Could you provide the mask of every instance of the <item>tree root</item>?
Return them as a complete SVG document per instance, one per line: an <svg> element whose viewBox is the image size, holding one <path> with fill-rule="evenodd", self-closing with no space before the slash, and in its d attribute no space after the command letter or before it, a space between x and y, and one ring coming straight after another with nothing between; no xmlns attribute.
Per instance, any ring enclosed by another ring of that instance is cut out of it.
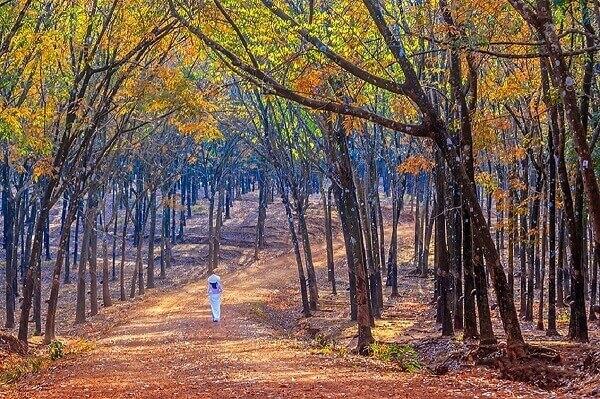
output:
<svg viewBox="0 0 600 399"><path fill-rule="evenodd" d="M506 356L499 357L496 366L500 372L502 378L529 383L543 389L553 389L564 385L576 378L577 372L561 364L561 357L559 352L553 349L541 346L525 344L513 347L506 348Z"/></svg>
<svg viewBox="0 0 600 399"><path fill-rule="evenodd" d="M475 360L476 364L490 366L500 368L504 365L518 361L540 361L544 363L548 363L555 364L560 363L561 359L559 352L550 348L525 344L505 348L501 348L497 345L481 345L467 355Z"/></svg>
<svg viewBox="0 0 600 399"><path fill-rule="evenodd" d="M560 353L553 349L546 347L534 345L527 345L527 356L532 359L544 360L551 363L560 363L561 361Z"/></svg>

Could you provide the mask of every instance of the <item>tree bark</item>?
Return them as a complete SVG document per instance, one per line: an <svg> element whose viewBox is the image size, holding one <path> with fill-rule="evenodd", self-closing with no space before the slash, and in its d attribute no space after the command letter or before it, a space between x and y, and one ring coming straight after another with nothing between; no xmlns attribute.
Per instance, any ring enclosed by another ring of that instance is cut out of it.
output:
<svg viewBox="0 0 600 399"><path fill-rule="evenodd" d="M78 202L76 198L72 198L69 202L70 204L63 224L63 228L61 232L52 280L45 325L45 331L43 343L47 345L48 344L55 340L55 318L57 309L60 281L60 277L63 261L69 257L67 243L70 229L76 215Z"/></svg>
<svg viewBox="0 0 600 399"><path fill-rule="evenodd" d="M331 194L332 196L331 181L323 179L323 183L321 185L321 194L323 206L325 231L326 248L327 262L328 280L331 284L333 295L337 295L335 269L333 245L332 222L332 211L331 200L332 202ZM328 184L326 188L324 184L326 180Z"/></svg>
<svg viewBox="0 0 600 399"><path fill-rule="evenodd" d="M157 219L157 208L156 199L157 195L156 190L151 190L150 201L149 208L150 206L150 227L148 241L148 257L147 278L146 285L149 289L155 287L155 275L154 271L155 267L154 259L155 255L155 243L154 245L155 238Z"/></svg>
<svg viewBox="0 0 600 399"><path fill-rule="evenodd" d="M437 256L437 263L436 267L437 273L438 299L438 308L441 312L442 336L446 337L454 335L451 310L452 304L450 294L450 269L448 259L448 252L446 240L445 195L445 181L443 160L436 150L436 164L435 177L436 199L435 238L435 248Z"/></svg>

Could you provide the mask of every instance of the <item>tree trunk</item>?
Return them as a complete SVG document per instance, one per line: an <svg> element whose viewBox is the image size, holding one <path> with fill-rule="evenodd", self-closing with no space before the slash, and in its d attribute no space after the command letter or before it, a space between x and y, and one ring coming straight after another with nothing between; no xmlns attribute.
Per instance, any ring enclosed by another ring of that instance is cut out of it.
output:
<svg viewBox="0 0 600 399"><path fill-rule="evenodd" d="M113 184L113 192L112 211L114 215L114 224L112 233L113 235L111 240L112 244L112 272L111 281L116 281L116 255L117 245L118 223L119 219L118 215L119 205L121 201L121 195L116 193L116 188Z"/></svg>
<svg viewBox="0 0 600 399"><path fill-rule="evenodd" d="M216 269L219 264L219 257L221 238L221 233L223 222L224 193L223 187L219 184L218 191L218 198L214 233L213 268Z"/></svg>
<svg viewBox="0 0 600 399"><path fill-rule="evenodd" d="M50 295L48 302L48 306L45 325L45 331L43 343L47 345L48 344L55 340L55 318L57 309L60 281L60 277L62 265L65 259L69 257L67 244L69 233L77 211L77 199L72 198L70 202L69 208L64 220L63 227L60 237L51 286Z"/></svg>
<svg viewBox="0 0 600 399"><path fill-rule="evenodd" d="M79 233L81 221L83 214L83 201L78 199L77 206L77 212L76 217L74 237L73 254L73 266L78 265L78 261L79 247L78 249L79 241ZM64 283L69 285L70 281L70 268L65 269Z"/></svg>
<svg viewBox="0 0 600 399"><path fill-rule="evenodd" d="M453 336L454 334L451 309L452 305L450 294L450 269L448 259L446 236L445 203L444 199L445 195L445 181L443 161L437 150L436 153L436 162L435 177L436 199L435 238L435 246L437 263L436 267L437 273L437 284L439 292L437 293L438 307L441 311L442 336Z"/></svg>
<svg viewBox="0 0 600 399"><path fill-rule="evenodd" d="M546 197L546 188L545 185L542 194L544 207L543 208L542 225L537 235L538 246L541 247L541 260L538 256L539 262L540 277L539 284L539 299L538 316L537 329L543 331L544 329L544 288L546 272L546 254L547 242L546 237L547 233L546 229L547 223L547 214L546 210L548 201Z"/></svg>
<svg viewBox="0 0 600 399"><path fill-rule="evenodd" d="M90 251L89 249L90 259L89 271L90 279L90 316L94 316L98 314L98 310L99 306L98 301L98 292L97 269L97 251L98 247L97 232L97 217L98 201L97 197L94 197L93 202L93 222L90 240Z"/></svg>
<svg viewBox="0 0 600 399"><path fill-rule="evenodd" d="M373 255L373 251L370 224L370 217L366 204L364 188L356 172L354 174L355 184L357 191L361 228L363 235L364 252L366 267L368 272L370 304L372 317L377 318L381 318L381 307L377 300L378 299L377 290L379 285L376 280L376 275ZM372 326L374 326L374 322L371 322Z"/></svg>
<svg viewBox="0 0 600 399"><path fill-rule="evenodd" d="M214 260L215 256L214 254L215 250L215 225L214 227L215 196L216 192L212 191L209 198L209 209L208 232L208 245L209 249L208 260L208 270L207 272L209 275L213 273L215 268Z"/></svg>
<svg viewBox="0 0 600 399"><path fill-rule="evenodd" d="M393 214L392 219L392 229L387 264L388 281L386 283L387 286L391 286L391 297L399 297L398 286L398 268L397 261L398 239L398 225L403 205L403 199L406 186L406 176L401 177L403 183L398 184L398 179L395 175L392 179L392 210Z"/></svg>
<svg viewBox="0 0 600 399"><path fill-rule="evenodd" d="M348 146L347 136L341 125L341 120L339 117L337 126L326 130L327 139L329 146L329 153L332 166L340 184L336 190L339 197L338 206L343 229L347 236L346 243L349 272L354 274L356 281L356 301L358 332L358 341L357 348L360 353L367 353L370 345L374 342L371 331L371 310L369 304L369 291L366 266L363 250L363 237L360 224L359 206L356 194L356 188L354 184L352 169Z"/></svg>
<svg viewBox="0 0 600 399"><path fill-rule="evenodd" d="M542 59L542 81L545 94L544 100L549 109L550 123L550 129L553 139L554 153L557 163L558 180L562 191L563 201L564 218L559 236L559 271L563 262L562 243L565 227L567 231L567 238L571 252L571 316L569 328L569 338L577 341L588 342L587 322L584 295L584 288L582 270L581 238L578 230L572 193L565 161L565 135L563 109L556 105L550 105L548 75L548 60Z"/></svg>
<svg viewBox="0 0 600 399"><path fill-rule="evenodd" d="M129 197L127 191L127 187L125 187L126 192L124 196L124 200L126 203L125 209L125 213L122 230L121 241L120 271L119 273L120 297L120 301L126 301L125 283L124 276L124 270L126 250L127 229L129 220L129 210L130 210L128 202Z"/></svg>
<svg viewBox="0 0 600 399"><path fill-rule="evenodd" d="M556 214L556 159L554 155L554 144L551 130L549 130L548 137L548 152L549 156L548 169L549 184L548 189L548 216L549 220L548 229L549 229L548 236L549 263L548 268L548 324L546 332L546 336L554 336L559 335L556 326L556 225L557 221Z"/></svg>
<svg viewBox="0 0 600 399"><path fill-rule="evenodd" d="M514 213L514 206L513 202L515 197L515 191L510 183L509 193L507 206L508 210L507 214L508 226L508 251L507 255L508 271L508 281L510 292L514 297L514 257L515 251L516 221ZM514 172L511 166L510 177L511 181L514 177Z"/></svg>
<svg viewBox="0 0 600 399"><path fill-rule="evenodd" d="M372 258L374 273L372 280L374 284L372 288L372 303L377 305L373 307L373 313L374 317L380 318L383 311L383 304L382 269L381 262L384 257L381 249L379 237L379 227L382 223L379 217L380 212L378 195L379 187L379 179L376 164L374 159L375 155L371 153L370 162L368 166L368 176L366 180L368 183L366 195L367 200L366 205L369 224L371 244ZM372 145L374 151L375 145Z"/></svg>
<svg viewBox="0 0 600 399"><path fill-rule="evenodd" d="M149 289L155 287L154 264L154 252L155 244L154 246L156 228L157 220L157 208L156 199L157 195L156 190L152 190L150 198L150 228L148 242L148 257L147 278L146 285Z"/></svg>
<svg viewBox="0 0 600 399"><path fill-rule="evenodd" d="M418 270L423 274L420 262L421 258L422 248L422 237L420 215L421 214L420 207L420 192L419 188L421 179L419 174L415 174L415 179L414 194L413 196L415 204L414 217L415 232L414 245L414 258L415 264ZM427 212L424 213L427 215Z"/></svg>
<svg viewBox="0 0 600 399"><path fill-rule="evenodd" d="M312 254L307 227L304 214L305 210L302 206L298 206L301 201L302 200L296 199L298 222L298 228L300 232L304 251L306 268L307 272L309 293L309 304L311 310L317 310L318 300L318 290L315 270L312 259Z"/></svg>
<svg viewBox="0 0 600 399"><path fill-rule="evenodd" d="M331 182L325 179L321 185L321 194L323 206L324 217L327 263L328 281L331 282L333 296L337 294L335 275L335 268L333 248L332 219L332 211L331 200L332 202L331 193L332 195ZM326 180L328 184L326 188L324 183Z"/></svg>
<svg viewBox="0 0 600 399"><path fill-rule="evenodd" d="M16 277L16 264L13 260L15 241L14 229L15 223L15 204L13 198L9 198L9 190L8 163L5 163L4 168L3 206L4 228L5 262L5 287L6 291L5 302L6 315L5 328L12 329L15 324L15 305L16 297L14 289L14 281Z"/></svg>
<svg viewBox="0 0 600 399"><path fill-rule="evenodd" d="M590 305L590 312L589 321L596 321L597 319L596 313L594 310L595 306L597 306L598 290L598 273L600 262L600 248L594 243L593 255L592 272L591 280Z"/></svg>
<svg viewBox="0 0 600 399"><path fill-rule="evenodd" d="M565 228L564 215L562 212L559 221L559 226L557 242L558 249L557 250L557 306L561 308L565 308L564 298L565 300L564 289L565 285L564 280L565 272L564 268L565 250Z"/></svg>
<svg viewBox="0 0 600 399"><path fill-rule="evenodd" d="M290 235L294 250L298 271L298 275L301 295L302 303L302 312L305 317L310 317L310 308L308 296L307 285L298 238L296 232L289 196L283 183L280 181L279 183L282 201L285 207Z"/></svg>
<svg viewBox="0 0 600 399"><path fill-rule="evenodd" d="M75 324L85 323L86 319L86 269L89 258L90 241L93 228L93 205L90 198L91 192L88 196L85 213L83 236L81 244L81 252L79 258L77 281L77 290L76 313Z"/></svg>
<svg viewBox="0 0 600 399"><path fill-rule="evenodd" d="M540 197L543 184L543 180L540 171L536 171L536 179L534 197L530 211L530 217L528 239L527 243L528 253L527 284L525 321L533 321L534 317L533 311L534 299L534 286L536 269L540 267L535 264L539 262L537 254L536 247L538 232L537 233L540 215Z"/></svg>
<svg viewBox="0 0 600 399"><path fill-rule="evenodd" d="M426 196L425 212L423 212L423 220L427 222L425 222L425 232L422 247L421 245L420 264L420 277L425 278L429 275L429 265L430 249L431 239L433 231L433 227L435 219L435 204L431 208L431 212L429 212L430 205L429 204L429 198L427 194Z"/></svg>
<svg viewBox="0 0 600 399"><path fill-rule="evenodd" d="M103 236L103 263L102 286L102 296L103 306L106 308L112 306L112 300L110 294L110 283L109 285L110 277L109 264L110 260L109 253L108 234L106 229Z"/></svg>
<svg viewBox="0 0 600 399"><path fill-rule="evenodd" d="M255 260L259 259L259 253L264 247L264 237L266 216L267 204L267 198L266 171L263 165L260 172L258 182L259 180L259 190L258 213L258 218L257 222L255 239L254 248L254 258Z"/></svg>
<svg viewBox="0 0 600 399"><path fill-rule="evenodd" d="M526 252L528 235L527 220L527 213L521 210L520 223L520 245L519 249L520 267L520 315L525 317L527 308L527 283L526 279L527 273L527 250ZM520 191L520 197L519 199L521 207L527 209L526 204L528 200L529 172L528 160L526 156L521 163L521 168L523 172L523 185Z"/></svg>
<svg viewBox="0 0 600 399"><path fill-rule="evenodd" d="M461 206L462 202L459 190L457 189L456 184L452 181L452 209L449 213L450 217L448 227L451 228L452 234L448 243L453 247L451 265L452 263L453 293L453 302L454 328L457 330L462 330L464 325L463 296L462 277L463 273L462 254L462 217Z"/></svg>
<svg viewBox="0 0 600 399"><path fill-rule="evenodd" d="M41 306L41 263L42 261L40 257L36 271L36 275L34 289L34 320L35 326L34 335L39 337L42 333L41 312L42 311Z"/></svg>
<svg viewBox="0 0 600 399"><path fill-rule="evenodd" d="M518 318L514 305L514 301L509 289L505 273L496 248L477 198L475 190L461 160L456 148L445 131L438 131L436 135L436 143L443 153L447 164L451 170L456 183L462 188L463 201L467 204L471 218L471 223L473 230L473 235L476 246L482 249L487 262L489 273L494 286L497 302L507 339L508 350L511 355L516 357L526 354L525 343L522 335Z"/></svg>

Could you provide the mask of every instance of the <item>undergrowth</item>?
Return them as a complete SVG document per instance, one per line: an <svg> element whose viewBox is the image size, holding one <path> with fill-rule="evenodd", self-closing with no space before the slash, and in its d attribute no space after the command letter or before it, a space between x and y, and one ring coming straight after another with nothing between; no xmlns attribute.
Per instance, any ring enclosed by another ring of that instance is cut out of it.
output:
<svg viewBox="0 0 600 399"><path fill-rule="evenodd" d="M403 345L379 343L376 342L370 345L370 349L372 357L385 362L391 362L399 366L403 371L412 372L420 370L424 367L419 360L418 356L414 349L409 345Z"/></svg>
<svg viewBox="0 0 600 399"><path fill-rule="evenodd" d="M32 350L27 356L10 356L4 360L0 368L0 387L4 387L14 383L24 376L35 373L48 367L53 362L63 357L72 356L90 351L94 347L91 343L84 339L78 339L67 343L57 340L53 341L49 345Z"/></svg>
<svg viewBox="0 0 600 399"><path fill-rule="evenodd" d="M342 346L338 345L337 341L327 335L318 333L315 337L314 342L315 346L311 352L319 354L332 355L344 356L348 354L348 351Z"/></svg>

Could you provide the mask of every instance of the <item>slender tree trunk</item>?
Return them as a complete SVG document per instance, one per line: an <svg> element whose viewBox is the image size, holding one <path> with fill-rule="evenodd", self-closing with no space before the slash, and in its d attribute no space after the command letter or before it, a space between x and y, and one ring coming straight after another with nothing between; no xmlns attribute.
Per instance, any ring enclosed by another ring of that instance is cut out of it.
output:
<svg viewBox="0 0 600 399"><path fill-rule="evenodd" d="M94 219L93 202L90 197L92 195L90 191L88 195L85 214L83 236L81 244L81 252L79 258L77 281L77 292L76 313L75 324L85 323L86 319L86 269L89 258L90 241L93 228Z"/></svg>
<svg viewBox="0 0 600 399"><path fill-rule="evenodd" d="M446 238L445 201L445 181L443 161L437 150L436 152L436 159L435 182L436 193L435 244L435 248L437 256L437 269L438 303L438 307L441 311L442 336L454 336L451 308L452 306L450 294L450 269L449 265Z"/></svg>
<svg viewBox="0 0 600 399"><path fill-rule="evenodd" d="M555 138L555 145L558 155L557 157L558 161L557 165L559 180L563 194L564 223L567 232L566 236L568 241L571 255L570 280L570 307L571 313L569 329L569 338L579 342L588 342L587 320L584 297L581 244L575 213L575 208L568 179L568 173L566 169L564 154L564 132L559 139Z"/></svg>
<svg viewBox="0 0 600 399"><path fill-rule="evenodd" d="M549 229L548 236L549 257L548 274L548 324L546 332L546 336L554 336L558 335L556 324L556 232L556 225L557 221L556 214L556 159L554 155L554 143L551 130L549 130L548 137L548 152L549 156L548 169L549 184L548 189L548 216L549 220L548 229Z"/></svg>
<svg viewBox="0 0 600 399"><path fill-rule="evenodd" d="M39 263L36 269L36 275L34 289L34 321L35 325L34 336L40 336L42 332L41 313L42 309L41 308L41 261L41 257L38 262Z"/></svg>
<svg viewBox="0 0 600 399"><path fill-rule="evenodd" d="M431 212L429 212L429 199L427 195L426 202L425 211L423 214L423 219L427 221L425 227L425 233L422 248L422 252L420 256L420 262L421 266L420 277L424 278L429 275L429 267L430 247L431 239L433 232L433 227L435 219L435 202L433 207L431 207Z"/></svg>
<svg viewBox="0 0 600 399"><path fill-rule="evenodd" d="M377 188L376 193L376 202L378 223L379 233L379 243L380 247L379 249L380 255L380 266L381 274L384 275L386 274L385 244L384 221L379 191ZM389 194L389 188L386 192ZM383 301L383 297L381 300Z"/></svg>
<svg viewBox="0 0 600 399"><path fill-rule="evenodd" d="M592 272L591 281L590 304L590 312L589 321L596 321L597 319L596 313L594 310L595 306L597 306L598 292L598 274L600 262L600 248L594 242L593 255Z"/></svg>
<svg viewBox="0 0 600 399"><path fill-rule="evenodd" d="M154 259L155 255L154 252L155 244L154 246L156 228L157 220L157 208L156 199L157 195L156 190L152 190L150 198L150 228L148 242L148 256L147 279L146 284L149 289L155 287L155 282L154 267L155 269Z"/></svg>
<svg viewBox="0 0 600 399"><path fill-rule="evenodd" d="M310 307L309 303L307 285L298 238L296 232L289 196L286 189L281 181L279 182L282 201L285 207L288 222L288 226L296 260L302 303L302 312L305 317L310 317Z"/></svg>
<svg viewBox="0 0 600 399"><path fill-rule="evenodd" d="M335 268L333 248L332 219L332 208L331 203L332 199L331 197L332 191L330 182L327 179L328 186L324 188L324 184L321 184L321 194L323 206L324 216L326 248L327 260L328 281L331 282L332 290L332 295L337 295L335 272Z"/></svg>
<svg viewBox="0 0 600 399"><path fill-rule="evenodd" d="M264 247L264 237L266 216L267 204L267 198L266 171L263 165L261 169L258 180L259 184L258 218L257 222L255 239L254 248L254 258L259 260L259 253Z"/></svg>
<svg viewBox="0 0 600 399"><path fill-rule="evenodd" d="M181 243L183 241L184 231L184 227L186 223L186 205L187 187L187 183L188 175L185 171L182 177L180 186L181 188L181 197L180 195L181 206L179 222L179 229L178 238Z"/></svg>
<svg viewBox="0 0 600 399"><path fill-rule="evenodd" d="M363 235L364 253L369 282L368 286L370 291L369 291L371 314L373 318L381 318L381 308L377 301L378 296L376 291L378 286L376 279L376 275L373 256L373 252L369 213L367 210L364 188L356 173L354 173L354 177L358 200L361 228ZM374 326L374 321L371 322L372 326Z"/></svg>
<svg viewBox="0 0 600 399"><path fill-rule="evenodd" d="M215 192L211 190L211 194L209 198L209 209L208 232L208 240L209 252L208 256L209 260L208 265L208 270L207 272L209 275L213 273L215 268L214 260L215 256L214 254L215 250L215 228L214 224L215 198Z"/></svg>
<svg viewBox="0 0 600 399"><path fill-rule="evenodd" d="M76 217L74 237L73 254L73 266L77 265L79 250L78 246L79 242L79 235L80 225L83 214L83 201L78 199L77 208L77 213ZM69 285L70 281L70 268L65 269L64 283Z"/></svg>
<svg viewBox="0 0 600 399"><path fill-rule="evenodd" d="M402 181L400 184L397 177L392 177L392 210L393 214L392 219L392 230L388 257L387 262L388 280L391 280L385 285L391 285L391 297L399 297L398 284L398 267L397 262L398 240L398 225L403 206L404 192L406 188L406 176L401 176Z"/></svg>
<svg viewBox="0 0 600 399"><path fill-rule="evenodd" d="M513 189L511 183L511 187L509 189L509 195L507 199L508 203L507 204L508 214L507 218L508 222L508 251L507 255L508 271L508 281L510 292L514 297L514 259L515 249L516 223L516 219L514 213L514 206L515 190ZM510 177L510 181L514 178L514 174L511 167Z"/></svg>
<svg viewBox="0 0 600 399"><path fill-rule="evenodd" d="M366 195L366 207L369 225L367 226L370 230L370 234L373 266L374 271L372 281L373 281L372 292L372 303L377 305L373 307L373 313L374 317L380 318L383 311L383 297L382 268L381 263L383 256L381 249L379 238L379 226L382 222L379 218L380 213L378 196L379 186L379 178L377 173L377 169L375 161L375 155L371 153L370 162L368 166L368 176L366 180L368 184ZM371 146L375 149L375 144Z"/></svg>
<svg viewBox="0 0 600 399"><path fill-rule="evenodd" d="M529 321L533 321L534 317L533 313L535 280L536 268L539 268L536 265L539 261L536 250L536 246L538 233L537 231L540 217L540 197L543 183L543 179L541 175L540 171L536 171L536 179L534 197L530 212L530 227L527 244L528 252L527 283L526 303L525 320Z"/></svg>
<svg viewBox="0 0 600 399"><path fill-rule="evenodd" d="M312 259L312 252L305 217L303 208L298 205L298 202L302 202L302 200L296 199L297 205L298 226L301 236L305 258L305 261L308 279L309 295L309 304L311 310L317 310L318 302L318 290L315 270Z"/></svg>
<svg viewBox="0 0 600 399"><path fill-rule="evenodd" d="M113 234L111 242L112 242L112 272L111 281L116 281L116 256L117 244L118 224L119 218L118 216L119 204L121 201L121 195L116 193L116 188L113 184L113 195L112 208L111 210L114 215L114 224L112 234Z"/></svg>
<svg viewBox="0 0 600 399"><path fill-rule="evenodd" d="M62 265L65 259L69 257L67 244L69 233L77 211L77 199L71 199L61 232L51 286L50 295L48 302L48 306L45 325L45 331L43 343L48 344L55 340L55 319L57 308L60 281L60 277Z"/></svg>
<svg viewBox="0 0 600 399"><path fill-rule="evenodd" d="M541 258L539 262L540 275L539 286L539 299L538 316L537 329L543 331L544 329L544 288L546 272L546 254L547 242L546 238L547 214L546 210L548 201L546 197L546 190L545 185L542 194L544 207L543 208L542 225L537 236L539 244L538 244L541 248Z"/></svg>
<svg viewBox="0 0 600 399"><path fill-rule="evenodd" d="M497 340L494 334L491 319L491 313L489 303L489 296L485 269L483 265L483 253L482 249L476 247L474 251L473 261L474 265L474 270L478 317L479 317L480 347L495 347L497 344Z"/></svg>
<svg viewBox="0 0 600 399"><path fill-rule="evenodd" d="M463 292L463 285L462 278L463 274L462 245L462 217L461 206L462 202L459 190L458 190L454 182L452 184L452 206L453 210L449 213L451 217L449 221L453 233L450 238L453 249L452 262L453 292L453 304L454 326L455 330L462 330L464 325Z"/></svg>
<svg viewBox="0 0 600 399"><path fill-rule="evenodd" d="M5 300L6 317L5 326L8 329L12 329L15 324L15 307L16 297L13 283L16 277L16 264L13 260L14 255L13 246L15 246L15 237L14 233L15 219L15 205L13 199L8 198L9 185L8 176L8 164L4 165L4 181L3 206L4 225L5 265L5 289L6 293Z"/></svg>
<svg viewBox="0 0 600 399"><path fill-rule="evenodd" d="M347 255L349 274L353 272L356 280L356 301L358 332L358 352L367 353L369 346L374 342L371 331L371 310L369 304L369 291L367 273L363 250L363 236L361 231L359 209L354 182L346 132L344 131L339 118L335 129L331 128L326 131L329 147L329 153L332 165L339 181L339 185L336 190L339 199L338 204L341 222L346 235L345 240L347 247Z"/></svg>
<svg viewBox="0 0 600 399"><path fill-rule="evenodd" d="M103 237L103 263L102 286L102 290L103 306L106 308L112 306L112 300L110 294L110 283L109 285L110 277L109 263L110 261L109 253L108 234L105 229Z"/></svg>
<svg viewBox="0 0 600 399"><path fill-rule="evenodd" d="M557 242L557 283L556 281L557 289L557 306L561 308L565 308L564 297L565 299L564 291L565 293L564 274L565 242L564 238L565 234L565 228L564 215L562 212L559 221L559 226Z"/></svg>
<svg viewBox="0 0 600 399"><path fill-rule="evenodd" d="M221 233L223 222L224 191L222 186L219 186L218 190L218 196L215 225L214 234L213 262L214 269L218 268L219 262L219 257L221 238Z"/></svg>
<svg viewBox="0 0 600 399"><path fill-rule="evenodd" d="M50 225L49 214L48 216L44 222L44 240L45 258L46 262L51 260L50 245Z"/></svg>
<svg viewBox="0 0 600 399"><path fill-rule="evenodd" d="M93 201L93 221L92 230L90 236L90 251L89 249L90 259L89 271L90 279L90 316L94 316L98 314L99 305L98 302L98 292L97 269L97 248L98 250L97 227L98 200L96 196Z"/></svg>
<svg viewBox="0 0 600 399"><path fill-rule="evenodd" d="M125 283L124 276L124 269L126 250L127 228L128 227L130 208L128 203L129 199L128 190L128 186L126 186L125 191L124 200L126 203L125 209L125 213L122 230L121 243L120 269L119 275L120 295L120 301L126 301Z"/></svg>
<svg viewBox="0 0 600 399"><path fill-rule="evenodd" d="M520 246L519 250L520 266L520 312L521 316L525 316L527 307L527 285L526 281L527 271L527 250L526 252L528 235L527 220L527 215L522 210L520 218ZM526 202L528 200L529 172L528 159L524 158L521 163L521 168L523 172L523 186L520 190L520 207L527 209Z"/></svg>
<svg viewBox="0 0 600 399"><path fill-rule="evenodd" d="M420 192L419 188L421 179L419 175L415 175L415 179L414 194L413 196L415 204L414 219L415 223L414 254L414 258L417 269L423 274L422 268L420 264L421 257L422 235L421 231L420 214Z"/></svg>
<svg viewBox="0 0 600 399"><path fill-rule="evenodd" d="M227 180L226 186L225 205L225 220L227 220L231 219L230 209L232 204L232 194L231 175Z"/></svg>
<svg viewBox="0 0 600 399"><path fill-rule="evenodd" d="M472 231L468 209L463 204L463 227L463 259L464 263L463 268L464 276L464 331L463 335L465 339L477 339L479 336L477 326L475 299L475 280L473 262L473 246Z"/></svg>

